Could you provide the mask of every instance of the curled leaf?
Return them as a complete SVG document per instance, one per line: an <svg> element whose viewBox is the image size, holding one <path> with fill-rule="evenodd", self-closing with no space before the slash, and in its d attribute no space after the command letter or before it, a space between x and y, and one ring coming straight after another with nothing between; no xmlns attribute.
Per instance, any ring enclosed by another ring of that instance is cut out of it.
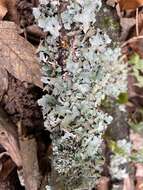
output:
<svg viewBox="0 0 143 190"><path fill-rule="evenodd" d="M7 14L8 14L9 20L13 21L18 24L19 21L18 16L17 10L16 7L16 0L0 0L0 20L2 20L6 15Z"/></svg>
<svg viewBox="0 0 143 190"><path fill-rule="evenodd" d="M18 34L16 26L13 22L0 21L0 34L1 32L0 39L0 69L4 69L6 70L16 78L20 80L20 81L24 81L30 83L32 83L42 88L41 75L40 66L37 59L36 55L36 51L34 47L27 41Z"/></svg>
<svg viewBox="0 0 143 190"><path fill-rule="evenodd" d="M133 1L129 0L119 0L119 3L121 10L134 10L139 7L143 5L143 0L131 0Z"/></svg>

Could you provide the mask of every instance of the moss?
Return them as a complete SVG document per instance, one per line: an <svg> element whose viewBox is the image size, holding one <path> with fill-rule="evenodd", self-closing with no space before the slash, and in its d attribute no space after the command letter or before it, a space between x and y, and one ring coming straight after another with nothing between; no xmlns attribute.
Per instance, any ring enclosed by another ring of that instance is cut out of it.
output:
<svg viewBox="0 0 143 190"><path fill-rule="evenodd" d="M109 15L108 17L104 17L101 22L101 27L104 29L106 29L111 28L109 29L114 31L115 30L119 30L120 26L118 22L111 17Z"/></svg>

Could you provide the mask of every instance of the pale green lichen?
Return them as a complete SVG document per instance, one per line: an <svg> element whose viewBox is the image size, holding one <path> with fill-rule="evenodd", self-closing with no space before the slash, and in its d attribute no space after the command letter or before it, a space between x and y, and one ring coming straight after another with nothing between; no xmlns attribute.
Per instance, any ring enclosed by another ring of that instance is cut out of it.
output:
<svg viewBox="0 0 143 190"><path fill-rule="evenodd" d="M131 143L126 140L127 139L121 139L123 140L118 140L116 145L117 147L117 149L115 149L113 154L111 156L110 168L109 169L111 177L114 179L122 180L129 172L128 169L128 164L131 160L130 155L131 157ZM118 148L118 152L117 150Z"/></svg>
<svg viewBox="0 0 143 190"><path fill-rule="evenodd" d="M78 0L56 1L49 0L45 1L41 1L39 8L34 9L34 14L39 26L45 31L49 31L49 34L39 49L39 55L41 62L43 65L43 76L42 81L46 84L45 89L48 93L38 101L42 108L45 121L45 127L52 133L53 141L53 164L55 169L64 180L65 186L70 188L70 184L72 184L71 189L76 189L76 183L79 187L86 178L86 185L90 187L94 186L98 177L102 171L102 167L104 163L104 157L103 153L104 141L103 136L107 126L111 123L113 118L102 110L101 110L100 106L102 102L107 96L113 99L118 97L121 92L125 92L127 89L127 66L120 57L122 56L119 48L111 49L110 46L111 40L108 35L95 27L96 17L97 12L100 10L102 4L100 0Z"/></svg>

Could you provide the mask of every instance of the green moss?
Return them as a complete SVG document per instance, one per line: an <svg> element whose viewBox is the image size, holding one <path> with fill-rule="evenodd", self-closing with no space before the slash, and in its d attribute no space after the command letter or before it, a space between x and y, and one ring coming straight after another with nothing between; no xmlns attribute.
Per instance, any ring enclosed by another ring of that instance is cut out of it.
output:
<svg viewBox="0 0 143 190"><path fill-rule="evenodd" d="M109 29L113 30L119 30L120 26L118 22L113 19L112 17L108 16L109 17L104 17L101 22L101 27L105 29L111 28Z"/></svg>
<svg viewBox="0 0 143 190"><path fill-rule="evenodd" d="M120 95L118 97L117 102L120 104L126 104L128 101L128 93L126 92L124 93L120 93Z"/></svg>
<svg viewBox="0 0 143 190"><path fill-rule="evenodd" d="M106 96L104 100L102 100L101 105L101 109L109 113L112 113L113 107L113 103L115 105L116 102L114 100L108 99L110 98Z"/></svg>

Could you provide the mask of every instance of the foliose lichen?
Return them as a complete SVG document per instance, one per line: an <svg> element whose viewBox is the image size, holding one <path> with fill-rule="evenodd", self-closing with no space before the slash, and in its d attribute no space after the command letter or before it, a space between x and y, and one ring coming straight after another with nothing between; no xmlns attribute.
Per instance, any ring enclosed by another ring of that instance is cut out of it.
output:
<svg viewBox="0 0 143 190"><path fill-rule="evenodd" d="M83 179L86 180L86 188L94 186L97 178L100 177L103 168L104 160L103 150L104 144L103 136L107 126L111 123L113 118L100 108L101 103L107 96L112 99L117 98L120 93L126 92L127 88L127 66L124 62L121 56L121 52L120 48L111 49L110 45L112 41L106 33L95 27L96 16L102 5L102 0L65 0L61 1L55 0L41 0L38 8L34 8L33 12L38 24L44 31L48 32L48 35L39 48L39 56L42 67L43 76L42 80L45 85L45 91L48 93L37 102L42 106L46 129L52 132L53 144L53 166L60 176L64 176L65 187L71 184L77 186L82 185Z"/></svg>

